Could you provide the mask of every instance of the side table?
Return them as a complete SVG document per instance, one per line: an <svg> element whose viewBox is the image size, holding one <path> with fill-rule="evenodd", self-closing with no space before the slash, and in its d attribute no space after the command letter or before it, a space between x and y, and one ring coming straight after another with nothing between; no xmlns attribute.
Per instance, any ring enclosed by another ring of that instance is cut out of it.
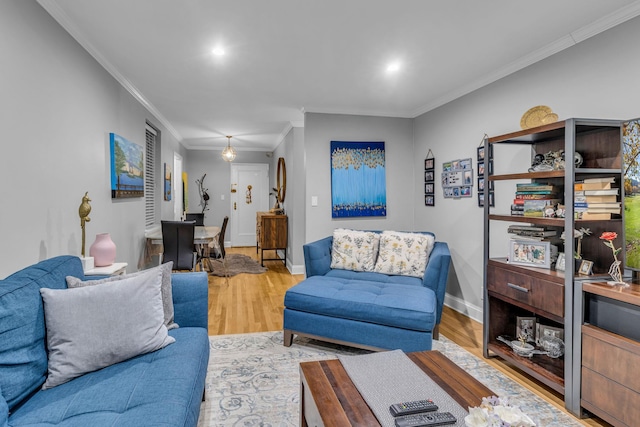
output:
<svg viewBox="0 0 640 427"><path fill-rule="evenodd" d="M126 274L126 268L129 264L125 262L117 262L108 266L98 267L85 271L84 274L86 276L114 276Z"/></svg>

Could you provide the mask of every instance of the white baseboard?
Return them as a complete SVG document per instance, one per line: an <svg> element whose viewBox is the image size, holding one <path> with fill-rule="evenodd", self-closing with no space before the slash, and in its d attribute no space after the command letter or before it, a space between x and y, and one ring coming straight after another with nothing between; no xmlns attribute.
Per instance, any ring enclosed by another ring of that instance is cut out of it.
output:
<svg viewBox="0 0 640 427"><path fill-rule="evenodd" d="M480 323L483 323L483 311L482 307L478 307L474 305L470 304L459 298L446 293L444 304L453 309L463 314Z"/></svg>

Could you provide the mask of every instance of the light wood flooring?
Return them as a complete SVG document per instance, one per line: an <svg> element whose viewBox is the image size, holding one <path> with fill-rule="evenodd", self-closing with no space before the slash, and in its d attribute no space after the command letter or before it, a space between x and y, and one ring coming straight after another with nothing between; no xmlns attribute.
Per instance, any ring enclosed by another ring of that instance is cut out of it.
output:
<svg viewBox="0 0 640 427"><path fill-rule="evenodd" d="M304 279L304 275L291 275L282 263L277 261L266 261L265 265L270 269L266 274L241 274L227 279L209 275L209 335L219 335L282 330L283 297L287 289ZM462 314L445 306L440 328L441 334L450 339L471 353L482 358L482 325ZM490 365L535 393L559 409L564 411L562 396L529 377L500 358L483 359ZM255 247L229 248L226 253L241 253L259 260ZM586 426L611 426L597 418L579 420ZM271 259L272 254L264 254Z"/></svg>

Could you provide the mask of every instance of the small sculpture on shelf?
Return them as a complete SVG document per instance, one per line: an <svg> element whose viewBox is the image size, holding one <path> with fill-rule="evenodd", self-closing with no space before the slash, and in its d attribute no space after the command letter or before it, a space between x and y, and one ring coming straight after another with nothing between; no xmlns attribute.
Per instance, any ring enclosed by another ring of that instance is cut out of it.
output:
<svg viewBox="0 0 640 427"><path fill-rule="evenodd" d="M84 259L85 255L85 243L86 239L85 226L86 222L92 221L90 220L89 215L91 211L91 206L89 202L92 200L88 197L88 192L85 192L85 194L82 198L81 204L79 208L79 214L81 226L82 234L81 251L81 255Z"/></svg>
<svg viewBox="0 0 640 427"><path fill-rule="evenodd" d="M551 151L545 154L536 154L533 159L531 167L527 170L530 172L551 171L558 170L565 170L565 154L564 150L559 150L557 151ZM581 154L575 151L574 156L574 167L579 168L583 162L583 158Z"/></svg>
<svg viewBox="0 0 640 427"><path fill-rule="evenodd" d="M615 248L613 241L618 237L616 232L603 232L600 238L607 247L611 248L614 257L614 261L610 267L608 273L612 277L613 281L609 281L606 283L613 286L618 285L628 286L628 284L623 281L620 265L621 265L621 261L616 257L622 248Z"/></svg>

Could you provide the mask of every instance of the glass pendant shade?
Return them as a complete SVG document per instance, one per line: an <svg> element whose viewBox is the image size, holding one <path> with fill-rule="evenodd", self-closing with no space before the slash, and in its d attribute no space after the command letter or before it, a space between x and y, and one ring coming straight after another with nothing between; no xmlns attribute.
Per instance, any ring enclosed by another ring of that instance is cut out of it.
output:
<svg viewBox="0 0 640 427"><path fill-rule="evenodd" d="M229 162L233 161L236 157L236 150L232 147L230 146L230 142L231 136L227 136L228 140L228 144L222 152L221 155L224 160L228 162Z"/></svg>

